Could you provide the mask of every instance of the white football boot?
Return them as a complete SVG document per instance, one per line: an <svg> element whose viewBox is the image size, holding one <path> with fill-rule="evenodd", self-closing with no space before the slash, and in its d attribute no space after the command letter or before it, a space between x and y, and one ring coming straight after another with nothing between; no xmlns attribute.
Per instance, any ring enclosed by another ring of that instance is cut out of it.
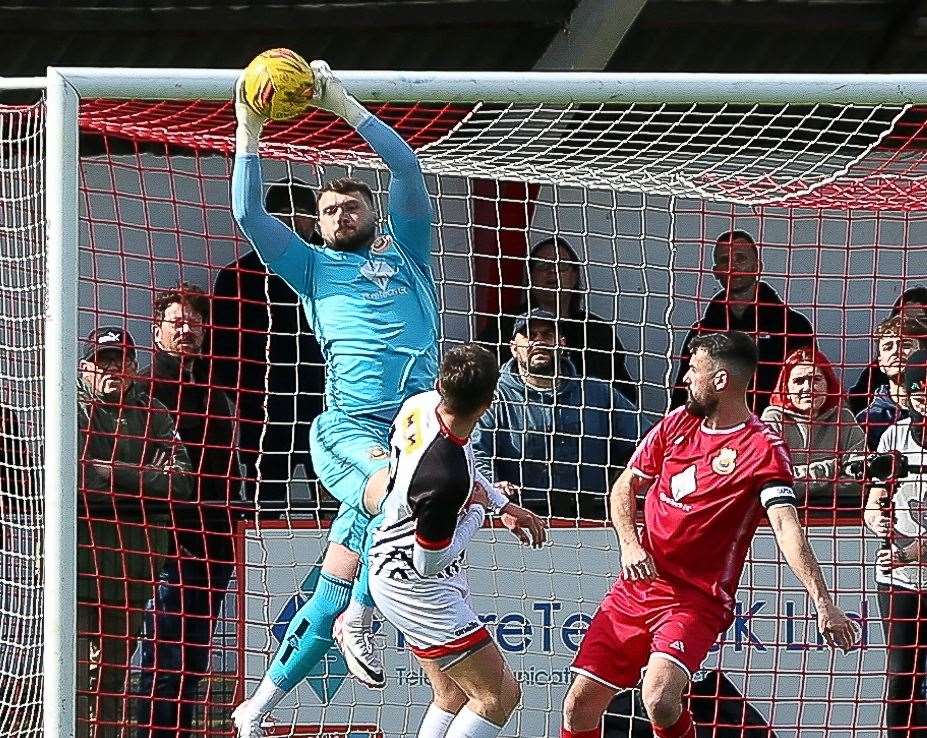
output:
<svg viewBox="0 0 927 738"><path fill-rule="evenodd" d="M354 621L346 621L343 614L336 619L333 629L334 638L345 659L349 671L366 686L373 689L382 689L386 682L382 659L374 644L371 628L372 623L366 623L362 620Z"/></svg>

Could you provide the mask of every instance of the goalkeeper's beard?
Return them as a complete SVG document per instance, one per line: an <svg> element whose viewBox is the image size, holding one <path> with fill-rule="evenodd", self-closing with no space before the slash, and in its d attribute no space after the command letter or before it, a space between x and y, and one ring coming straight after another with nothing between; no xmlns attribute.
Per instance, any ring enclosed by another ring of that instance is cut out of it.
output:
<svg viewBox="0 0 927 738"><path fill-rule="evenodd" d="M371 223L362 229L360 228L349 234L341 237L337 236L337 230L334 237L326 246L331 249L337 251L355 251L368 245L373 242L376 234L376 223Z"/></svg>

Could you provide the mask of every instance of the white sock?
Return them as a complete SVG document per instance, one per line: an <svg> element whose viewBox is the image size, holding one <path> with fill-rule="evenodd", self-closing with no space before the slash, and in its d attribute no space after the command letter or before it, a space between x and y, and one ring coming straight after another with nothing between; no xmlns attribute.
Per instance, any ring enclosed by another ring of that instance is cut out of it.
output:
<svg viewBox="0 0 927 738"><path fill-rule="evenodd" d="M248 701L249 708L253 711L255 715L261 716L269 712L286 696L286 692L281 689L266 675L265 675L252 696Z"/></svg>
<svg viewBox="0 0 927 738"><path fill-rule="evenodd" d="M458 714L448 728L445 738L497 738L501 732L503 727L490 722L465 706Z"/></svg>
<svg viewBox="0 0 927 738"><path fill-rule="evenodd" d="M344 614L344 623L360 623L363 629L371 630L375 608L367 607L352 598Z"/></svg>
<svg viewBox="0 0 927 738"><path fill-rule="evenodd" d="M452 722L456 716L454 713L447 712L432 703L429 706L422 720L417 734L417 738L445 738L448 729Z"/></svg>

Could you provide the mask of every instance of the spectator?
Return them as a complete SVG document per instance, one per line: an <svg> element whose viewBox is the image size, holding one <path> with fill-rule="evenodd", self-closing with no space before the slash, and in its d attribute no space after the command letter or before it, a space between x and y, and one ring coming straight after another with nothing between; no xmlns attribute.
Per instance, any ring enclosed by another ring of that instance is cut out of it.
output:
<svg viewBox="0 0 927 738"><path fill-rule="evenodd" d="M927 326L916 318L900 314L883 321L876 329L876 340L879 370L886 376L886 383L877 388L869 405L856 416L866 435L868 448L873 451L877 448L880 437L887 427L907 417L909 412L908 397L904 382L903 367L909 356L921 346L921 342L927 335Z"/></svg>
<svg viewBox="0 0 927 738"><path fill-rule="evenodd" d="M240 475L236 450L234 410L227 393L210 385L210 364L202 352L210 316L210 301L200 288L184 283L156 295L154 302L154 352L152 365L141 373L148 379L151 396L167 407L191 459L194 504L175 511L176 540L161 571L156 594L145 615L145 637L142 642L142 671L138 686L137 738L191 736L197 688L208 669L211 635L232 573L234 557L230 508L239 497Z"/></svg>
<svg viewBox="0 0 927 738"><path fill-rule="evenodd" d="M849 506L860 509L862 489L858 482L844 477L841 469L851 455L864 455L866 451L865 437L851 412L843 406L842 388L831 364L823 354L815 350L801 349L787 356L768 407L762 412L762 418L788 445L794 466L795 488L807 504L818 507Z"/></svg>
<svg viewBox="0 0 927 738"><path fill-rule="evenodd" d="M760 415L769 403L769 397L777 381L782 364L786 357L799 348L811 348L814 342L812 326L805 316L788 307L768 284L760 280L762 266L758 248L752 236L742 230L724 232L717 239L713 251L713 274L723 288L710 301L702 318L693 325L683 344L681 363L671 398L671 408L686 404L686 394L683 378L688 370L689 360L688 345L699 334L719 331L738 330L749 334L756 342L759 354L759 361L752 390L748 394L754 412Z"/></svg>
<svg viewBox="0 0 927 738"><path fill-rule="evenodd" d="M868 366L864 368L849 394L849 406L854 414L858 414L872 402L874 390L888 383L888 377L879 369L878 356ZM927 287L917 286L904 291L894 303L890 317L894 317L901 314L927 323Z"/></svg>
<svg viewBox="0 0 927 738"><path fill-rule="evenodd" d="M898 452L904 456L911 468L905 475L885 486L873 486L867 500L865 521L868 528L891 547L883 546L877 555L875 575L887 651L885 727L889 738L927 735L927 704L924 699L925 675L927 667L927 560L924 539L927 534L927 477L924 472L927 467L927 370L927 351L916 351L906 358L902 374L910 403L909 415L892 425L880 436L878 452Z"/></svg>
<svg viewBox="0 0 927 738"><path fill-rule="evenodd" d="M552 313L536 309L516 320L510 345L513 356L501 369L497 401L481 420L474 437L474 449L482 470L488 476L515 482L522 487L520 504L538 514L572 518L605 519L605 495L617 470L624 465L632 452L637 434L637 413L629 401L600 378L579 378L569 361L560 356L565 340L559 333L559 323Z"/></svg>
<svg viewBox="0 0 927 738"><path fill-rule="evenodd" d="M615 332L614 326L584 307L585 286L577 253L568 241L560 237L550 237L539 242L530 250L525 281L525 296L516 314L523 314L533 309L542 309L559 317L567 350L566 355L579 377L593 377L616 383L615 387L634 404L638 398L637 386L632 382L625 363L625 350ZM511 354L502 344L511 336L516 319L512 314L492 317L477 340L497 352L499 363L509 360Z"/></svg>
<svg viewBox="0 0 927 738"><path fill-rule="evenodd" d="M79 706L79 735L90 735L89 723L96 725L95 738L115 738L121 734L121 710L134 638L139 631L146 602L150 599L162 557L167 554L171 527L171 502L190 498L190 461L164 405L149 397L143 386L134 380L137 370L135 344L128 332L118 328L101 328L92 332L85 342L79 366L78 409L81 514L78 525L78 690L90 704Z"/></svg>
<svg viewBox="0 0 927 738"><path fill-rule="evenodd" d="M38 468L34 466L25 440L22 434L18 417L13 409L6 405L0 405L0 498L3 512L11 514L35 512L35 508L41 495L38 485Z"/></svg>
<svg viewBox="0 0 927 738"><path fill-rule="evenodd" d="M289 502L288 485L297 466L302 465L310 480L314 475L308 449L310 422L321 412L324 383L323 357L296 295L280 277L269 273L254 250L219 271L214 287L212 348L214 357L214 383L232 392L240 421L240 454L248 475L248 496L263 510L285 511ZM291 185L283 181L269 186L265 199L267 210L298 233L307 243L322 244L316 229L317 205L311 187L296 179Z"/></svg>
<svg viewBox="0 0 927 738"><path fill-rule="evenodd" d="M31 628L24 628L35 616L35 602L21 593L42 591L42 469L36 461L40 456L31 453L16 411L10 405L0 404L0 521L0 550L5 551L3 575L0 579L0 633L6 634L6 647L0 651L0 694L5 704L4 715L0 721L10 736L20 731L26 734L34 727L32 708L34 695L42 693L42 667L40 649Z"/></svg>

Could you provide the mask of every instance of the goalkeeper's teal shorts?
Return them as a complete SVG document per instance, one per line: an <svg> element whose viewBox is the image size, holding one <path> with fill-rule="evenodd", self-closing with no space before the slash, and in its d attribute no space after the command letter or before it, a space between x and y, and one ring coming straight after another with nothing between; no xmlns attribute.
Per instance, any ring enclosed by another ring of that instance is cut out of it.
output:
<svg viewBox="0 0 927 738"><path fill-rule="evenodd" d="M338 513L330 529L328 540L342 545L359 554L364 552L367 531L371 520L363 505L363 494L370 476L389 465L389 441L390 423L367 416L348 415L338 410L327 410L316 417L311 426L310 439L310 452L314 468L322 486L341 503Z"/></svg>

